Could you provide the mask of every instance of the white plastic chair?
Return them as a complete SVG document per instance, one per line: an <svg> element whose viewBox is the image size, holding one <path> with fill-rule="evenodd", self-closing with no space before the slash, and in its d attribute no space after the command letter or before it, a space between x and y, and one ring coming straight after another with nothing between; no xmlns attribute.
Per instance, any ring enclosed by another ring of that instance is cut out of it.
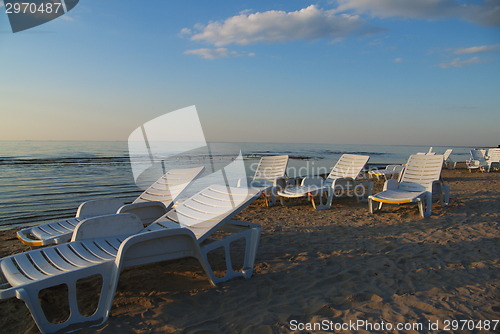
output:
<svg viewBox="0 0 500 334"><path fill-rule="evenodd" d="M286 182L285 181L286 170L289 158L288 154L279 156L263 156L260 160L252 180L249 182L250 186L260 189L265 199L268 206L276 204L276 191L279 186L284 187Z"/></svg>
<svg viewBox="0 0 500 334"><path fill-rule="evenodd" d="M492 168L498 170L500 167L500 148L492 148L488 150L487 157L487 166L488 164L487 172L490 172Z"/></svg>
<svg viewBox="0 0 500 334"><path fill-rule="evenodd" d="M422 217L431 216L433 186L439 187L441 205L446 206L449 201L449 187L445 185L440 178L443 162L443 155L411 155L407 163L406 167L398 182L393 179L387 180L384 186L383 191L374 195L368 197L369 209L371 213L379 211L384 203L391 204L396 204L417 203Z"/></svg>
<svg viewBox="0 0 500 334"><path fill-rule="evenodd" d="M331 171L326 180L320 177L307 177L303 179L300 186L288 187L278 192L282 204L285 205L284 198L293 198L308 197L311 201L313 208L320 210L330 208L334 197L346 196L348 192L352 191L359 200L365 193L365 185L368 185L368 193L371 194L373 182L368 181L364 184L359 181L358 178L369 159L369 156L349 154L343 154ZM320 202L317 207L314 201L314 196L319 194ZM327 192L327 199L325 203L323 201L323 193Z"/></svg>
<svg viewBox="0 0 500 334"><path fill-rule="evenodd" d="M116 213L124 204L120 199L99 199L85 202L80 205L74 218L70 218L59 221L43 224L23 229L17 232L18 239L25 244L31 246L42 246L61 243L69 241L76 226L85 219L97 216ZM168 211L189 184L203 172L204 167L197 167L186 169L173 169L167 172L140 195L133 203L139 205L144 202L155 202L155 210L150 209L146 211L148 217L144 215L141 218L145 224L150 223Z"/></svg>
<svg viewBox="0 0 500 334"><path fill-rule="evenodd" d="M485 171L485 167L489 166L488 165L486 158L486 150L482 149L473 149L470 151L471 157L471 159L466 161L466 165L469 171L472 172L472 170L478 170L483 172Z"/></svg>
<svg viewBox="0 0 500 334"><path fill-rule="evenodd" d="M259 191L255 189L229 187L216 185L208 187L187 200L146 228L135 214L127 213L99 216L82 221L75 229L71 242L39 249L7 257L0 260L0 299L16 297L25 302L41 332L49 333L73 330L91 325L99 325L105 322L109 315L120 274L122 268L194 256L200 262L210 281L213 285L235 277L249 278L252 274L260 233L260 225L230 219L259 196ZM47 320L39 299L39 291L62 284L67 287L70 312L68 319L61 323L53 323ZM103 279L96 312L87 317L80 313L76 292L78 280L97 275ZM224 250L227 273L222 277L216 277L208 260L208 253L220 248ZM230 251L231 244L240 238L245 240L244 264L241 270L235 271L232 266ZM206 239L218 230L225 232L222 238L211 240Z"/></svg>

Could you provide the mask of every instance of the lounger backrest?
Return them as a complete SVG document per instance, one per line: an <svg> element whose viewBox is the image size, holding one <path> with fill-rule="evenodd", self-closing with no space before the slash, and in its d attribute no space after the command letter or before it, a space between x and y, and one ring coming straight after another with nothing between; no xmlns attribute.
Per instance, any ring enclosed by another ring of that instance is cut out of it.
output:
<svg viewBox="0 0 500 334"><path fill-rule="evenodd" d="M444 152L443 157L444 161L447 161L451 154L453 150L454 149L448 149Z"/></svg>
<svg viewBox="0 0 500 334"><path fill-rule="evenodd" d="M439 180L443 164L443 155L411 155L408 161L404 171L400 179L399 189L407 191L432 191L432 182Z"/></svg>
<svg viewBox="0 0 500 334"><path fill-rule="evenodd" d="M196 168L178 169L173 169L167 172L140 195L133 203L136 203L148 201L161 201L167 208L170 203L175 201L178 197L194 179L200 175L204 169L204 167L194 167Z"/></svg>
<svg viewBox="0 0 500 334"><path fill-rule="evenodd" d="M177 223L182 227L186 227L193 231L197 238L200 242L207 237L229 219L238 213L260 195L260 190L252 188L239 188L222 185L213 185L206 188L182 203L165 215L166 218ZM157 222L161 224L161 219Z"/></svg>
<svg viewBox="0 0 500 334"><path fill-rule="evenodd" d="M281 177L284 177L286 173L286 170L289 157L288 155L283 155L279 156L266 156L262 157L257 167L253 180L273 181Z"/></svg>
<svg viewBox="0 0 500 334"><path fill-rule="evenodd" d="M485 160L486 150L478 149L473 149L469 152L471 153L472 160L484 161Z"/></svg>
<svg viewBox="0 0 500 334"><path fill-rule="evenodd" d="M356 179L368 161L369 160L369 156L349 154L343 154L333 168L328 176L327 180L334 180L340 178L351 178Z"/></svg>
<svg viewBox="0 0 500 334"><path fill-rule="evenodd" d="M488 161L493 162L499 162L500 160L500 148L493 148L488 150Z"/></svg>

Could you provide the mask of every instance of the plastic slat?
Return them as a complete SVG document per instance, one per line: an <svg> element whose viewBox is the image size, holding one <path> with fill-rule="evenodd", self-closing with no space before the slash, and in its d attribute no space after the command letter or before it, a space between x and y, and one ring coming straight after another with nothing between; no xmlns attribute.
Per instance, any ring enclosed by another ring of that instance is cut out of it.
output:
<svg viewBox="0 0 500 334"><path fill-rule="evenodd" d="M61 227L65 229L69 232L74 230L75 228L75 226L71 224L67 221L61 221L57 222Z"/></svg>
<svg viewBox="0 0 500 334"><path fill-rule="evenodd" d="M233 206L228 205L230 206L219 207L210 205L207 205L203 203L198 203L193 201L189 203L185 203L183 206L178 208L179 209L183 210L185 209L189 211L194 211L209 215L218 214L216 215L222 214L232 209ZM236 202L235 204L234 206L236 206Z"/></svg>
<svg viewBox="0 0 500 334"><path fill-rule="evenodd" d="M107 243L105 239L97 239L99 240L94 240L94 244L101 249L107 253L114 258L115 258L117 254L117 250L108 243Z"/></svg>
<svg viewBox="0 0 500 334"><path fill-rule="evenodd" d="M66 228L64 228L58 224L60 222L53 222L46 225L44 225L44 229L48 231L49 231L49 229L53 230L49 232L56 234L55 235L65 234L69 232Z"/></svg>
<svg viewBox="0 0 500 334"><path fill-rule="evenodd" d="M37 280L45 278L48 276L33 265L31 261L28 258L26 254L20 254L18 255L17 255L12 258L17 264L20 270L26 274L26 276L34 280Z"/></svg>
<svg viewBox="0 0 500 334"><path fill-rule="evenodd" d="M233 188L233 187L229 189L225 186L212 186L208 188L208 191L203 191L203 195L208 193L213 194L217 194L220 196L224 196L219 198L229 198L229 194L232 198L238 197L237 196L245 198L250 195L251 191L245 188Z"/></svg>
<svg viewBox="0 0 500 334"><path fill-rule="evenodd" d="M33 280L28 277L23 273L19 271L19 270L11 258L5 258L1 263L1 268L2 272L9 283L14 286L31 283Z"/></svg>
<svg viewBox="0 0 500 334"><path fill-rule="evenodd" d="M42 256L42 252L34 252L27 255L30 256L33 262L37 265L40 270L48 275L54 275L61 274L63 271L57 268L56 268L50 263L46 260L44 256Z"/></svg>
<svg viewBox="0 0 500 334"><path fill-rule="evenodd" d="M66 260L70 263L78 267L85 267L89 266L89 264L98 262L96 261L91 261L84 259L77 255L75 253L72 249L70 249L68 245L62 245L65 247L58 247L57 249L64 258Z"/></svg>
<svg viewBox="0 0 500 334"><path fill-rule="evenodd" d="M177 213L173 214L172 215L173 220L178 222L183 226L192 226L205 222L210 225L210 221L208 221L212 219L206 216L202 217L205 219L197 219L191 216L188 216L181 213ZM215 222L216 224L219 220L220 219L214 220L213 219L212 223Z"/></svg>
<svg viewBox="0 0 500 334"><path fill-rule="evenodd" d="M184 207L182 208L177 208L176 211L179 218L179 215L183 217L186 217L200 221L209 220L224 214L228 212L228 209L211 212L203 212L191 209L191 208Z"/></svg>
<svg viewBox="0 0 500 334"><path fill-rule="evenodd" d="M52 264L58 268L65 271L68 271L75 270L73 269L78 266L69 263L56 252L55 249L51 248L47 248L47 249L42 250L43 254L47 257Z"/></svg>
<svg viewBox="0 0 500 334"><path fill-rule="evenodd" d="M78 242L80 243L75 243L71 245L71 249L80 257L84 259L86 261L94 263L98 263L102 261L102 259L92 252L87 250L82 246L83 242Z"/></svg>
<svg viewBox="0 0 500 334"><path fill-rule="evenodd" d="M73 245L73 250L80 256L92 262L98 263L104 260L109 260L114 259L110 255L104 252L97 247L95 245L92 240L85 240Z"/></svg>
<svg viewBox="0 0 500 334"><path fill-rule="evenodd" d="M110 244L117 250L118 250L122 242L118 240L115 238L107 238L106 241Z"/></svg>
<svg viewBox="0 0 500 334"><path fill-rule="evenodd" d="M42 240L54 237L54 234L52 233L48 233L43 229L40 227L39 226L31 228L30 233L34 235L37 238Z"/></svg>
<svg viewBox="0 0 500 334"><path fill-rule="evenodd" d="M233 206L232 202L228 201L221 201L208 197L197 197L183 203L182 206L191 206L196 208L198 205L205 208L217 208L228 209L233 207Z"/></svg>

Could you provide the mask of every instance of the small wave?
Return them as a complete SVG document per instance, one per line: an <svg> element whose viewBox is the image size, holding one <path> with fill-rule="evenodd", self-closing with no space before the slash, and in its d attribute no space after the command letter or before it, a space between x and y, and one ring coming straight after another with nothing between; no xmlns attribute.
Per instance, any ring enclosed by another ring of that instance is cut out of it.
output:
<svg viewBox="0 0 500 334"><path fill-rule="evenodd" d="M58 164L93 164L100 163L98 164L107 163L129 163L129 157L88 157L90 158L82 157L69 157L65 158L48 158L40 159L36 158L32 159L12 158L0 158L0 165L16 165L20 164L25 165L35 165Z"/></svg>

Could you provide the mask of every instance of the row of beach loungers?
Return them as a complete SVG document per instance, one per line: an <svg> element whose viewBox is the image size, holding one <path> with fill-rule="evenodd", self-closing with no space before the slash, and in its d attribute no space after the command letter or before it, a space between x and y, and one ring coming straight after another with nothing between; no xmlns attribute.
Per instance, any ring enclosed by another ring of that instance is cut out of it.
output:
<svg viewBox="0 0 500 334"><path fill-rule="evenodd" d="M471 159L466 161L467 168L471 171L476 170L483 172L489 172L492 170L498 170L500 167L500 148L492 148L487 150L485 149L475 149L471 150Z"/></svg>
<svg viewBox="0 0 500 334"><path fill-rule="evenodd" d="M404 166L369 172L371 176L382 176L386 179L382 193L372 194L373 182L363 173L370 156L343 154L325 179L319 176L305 177L299 182L285 178L289 156L266 156L261 159L248 188L213 184L182 202L177 200L203 171L203 167L168 171L129 205L115 199L94 200L81 204L75 217L19 230L17 237L29 246L48 246L0 259L0 299L17 297L25 302L41 332L50 333L70 330L104 323L109 315L121 270L128 267L194 256L198 260L213 285L237 277L251 278L261 230L259 225L232 219L233 217L260 196L264 196L268 205L275 205L278 197L284 205L288 199L308 197L315 209L326 209L332 206L334 198L342 196L356 196L359 200L367 199L370 212L379 211L383 204L417 203L421 216L430 216L434 192L444 206L449 203L449 188L440 177L443 165L455 169L455 163L449 159L451 149L446 156L430 152L412 155ZM69 317L62 323L52 323L46 317L39 299L40 291L62 284L68 287ZM102 285L96 311L90 316L82 315L78 306L76 287L79 280L96 275L102 276ZM224 277L216 276L208 260L208 254L219 249L224 249L226 268ZM233 270L230 253L231 244L240 239L245 241L242 270ZM210 238L222 231L222 237ZM315 204L315 197L319 197L319 205Z"/></svg>

